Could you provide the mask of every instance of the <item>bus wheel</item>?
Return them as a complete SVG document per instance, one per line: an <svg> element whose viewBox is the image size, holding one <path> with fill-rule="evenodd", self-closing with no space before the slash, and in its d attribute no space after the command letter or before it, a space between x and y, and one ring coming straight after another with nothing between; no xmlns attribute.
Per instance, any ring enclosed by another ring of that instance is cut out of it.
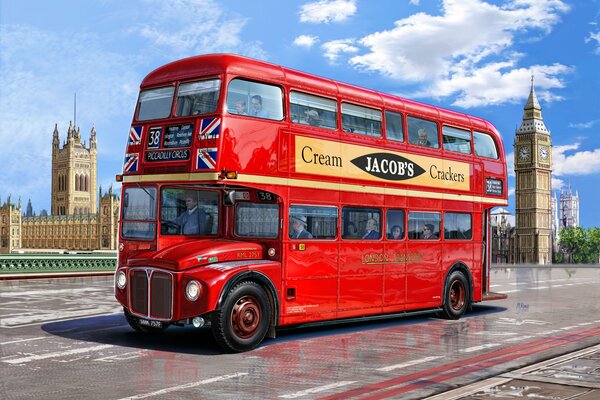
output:
<svg viewBox="0 0 600 400"><path fill-rule="evenodd" d="M256 282L245 281L234 286L229 292L220 309L215 311L212 316L212 331L216 341L224 350L235 352L247 351L256 347L261 343L269 329L271 312L271 307L267 294Z"/></svg>
<svg viewBox="0 0 600 400"><path fill-rule="evenodd" d="M167 329L169 325L163 323L163 327L161 328L150 327L141 325L138 318L132 315L124 308L124 315L127 321L131 328L138 332L141 332L149 334L155 334L160 333Z"/></svg>
<svg viewBox="0 0 600 400"><path fill-rule="evenodd" d="M443 310L441 313L441 317L448 319L459 319L467 310L470 306L470 297L468 281L463 273L459 271L455 271L450 274L447 280L444 297Z"/></svg>

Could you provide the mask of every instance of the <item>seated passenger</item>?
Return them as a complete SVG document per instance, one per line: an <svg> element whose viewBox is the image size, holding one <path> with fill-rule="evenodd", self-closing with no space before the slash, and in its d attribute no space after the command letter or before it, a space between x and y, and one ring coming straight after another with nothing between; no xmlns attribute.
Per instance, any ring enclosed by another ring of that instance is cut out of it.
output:
<svg viewBox="0 0 600 400"><path fill-rule="evenodd" d="M369 218L367 221L366 226L366 231L364 235L363 234L362 239L368 239L370 240L375 239L379 239L380 235L379 231L378 230L378 223L373 218Z"/></svg>
<svg viewBox="0 0 600 400"><path fill-rule="evenodd" d="M267 113L263 108L263 104L261 95L253 95L251 98L251 104L250 115L253 116L263 118L269 118L269 117Z"/></svg>
<svg viewBox="0 0 600 400"><path fill-rule="evenodd" d="M392 226L390 234L388 235L388 239L398 240L402 239L403 236L401 228L399 225L396 225Z"/></svg>
<svg viewBox="0 0 600 400"><path fill-rule="evenodd" d="M246 101L240 100L239 100L235 102L235 109L231 112L238 115L247 115L247 111L246 113L247 108Z"/></svg>
<svg viewBox="0 0 600 400"><path fill-rule="evenodd" d="M306 230L307 224L307 216L291 216L290 219L292 223L292 229L290 232L290 238L299 239L312 239L313 235Z"/></svg>
<svg viewBox="0 0 600 400"><path fill-rule="evenodd" d="M421 146L430 147L432 147L432 145L428 138L427 132L423 129L419 129L418 132L418 139L417 144Z"/></svg>
<svg viewBox="0 0 600 400"><path fill-rule="evenodd" d="M320 119L319 115L317 111L312 109L310 110L305 111L307 124L313 126L320 126Z"/></svg>
<svg viewBox="0 0 600 400"><path fill-rule="evenodd" d="M435 239L436 237L435 233L434 232L434 225L432 224L425 224L425 225L422 232L421 239Z"/></svg>

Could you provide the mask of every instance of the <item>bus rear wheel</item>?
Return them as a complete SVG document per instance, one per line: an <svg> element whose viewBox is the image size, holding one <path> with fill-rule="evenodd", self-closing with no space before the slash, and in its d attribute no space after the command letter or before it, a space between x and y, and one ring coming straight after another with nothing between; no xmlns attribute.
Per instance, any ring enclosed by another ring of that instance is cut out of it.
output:
<svg viewBox="0 0 600 400"><path fill-rule="evenodd" d="M212 314L212 331L216 341L224 350L235 352L241 352L250 350L258 346L267 334L270 325L271 307L268 296L259 284L249 281L244 281L234 286L229 292L221 308Z"/></svg>
<svg viewBox="0 0 600 400"><path fill-rule="evenodd" d="M456 320L463 316L470 306L470 294L468 280L462 272L458 271L454 271L448 276L444 296L443 309L440 316L443 318Z"/></svg>

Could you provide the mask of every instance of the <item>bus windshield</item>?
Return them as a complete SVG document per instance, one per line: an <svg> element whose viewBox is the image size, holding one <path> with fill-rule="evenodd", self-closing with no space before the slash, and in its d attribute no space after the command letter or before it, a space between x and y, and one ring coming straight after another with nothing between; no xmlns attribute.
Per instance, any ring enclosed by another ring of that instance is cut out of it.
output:
<svg viewBox="0 0 600 400"><path fill-rule="evenodd" d="M163 118L167 118L170 114L171 107L174 91L174 87L162 87L164 88L159 88L147 90L140 92L138 108L138 120L142 121Z"/></svg>
<svg viewBox="0 0 600 400"><path fill-rule="evenodd" d="M218 226L219 216L219 192L212 190L172 188L164 188L161 193L161 207L160 211L161 227L161 234L166 235L216 235Z"/></svg>
<svg viewBox="0 0 600 400"><path fill-rule="evenodd" d="M123 237L133 239L153 239L156 215L156 188L150 187L130 187L125 189L123 199L123 216L122 233Z"/></svg>

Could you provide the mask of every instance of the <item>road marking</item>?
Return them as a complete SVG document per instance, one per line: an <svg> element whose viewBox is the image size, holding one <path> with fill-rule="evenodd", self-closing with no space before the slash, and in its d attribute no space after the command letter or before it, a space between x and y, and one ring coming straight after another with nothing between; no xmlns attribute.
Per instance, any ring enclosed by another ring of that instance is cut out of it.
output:
<svg viewBox="0 0 600 400"><path fill-rule="evenodd" d="M528 339L535 337L536 336L518 336L520 337L516 337L505 339L504 342L516 342Z"/></svg>
<svg viewBox="0 0 600 400"><path fill-rule="evenodd" d="M547 289L550 287L546 286L538 286L540 287L535 287L529 288L532 290L538 290Z"/></svg>
<svg viewBox="0 0 600 400"><path fill-rule="evenodd" d="M345 386L350 385L356 383L356 381L342 381L326 385L312 388L294 393L287 394L278 396L281 398L293 399L305 396L310 394L314 394Z"/></svg>
<svg viewBox="0 0 600 400"><path fill-rule="evenodd" d="M24 339L5 342L0 343L0 345L4 345L17 343L30 341L39 340L47 338L48 337L36 337L34 338Z"/></svg>
<svg viewBox="0 0 600 400"><path fill-rule="evenodd" d="M460 350L461 353L469 353L482 350L497 347L502 345L499 343L489 343L483 345L471 347L463 349Z"/></svg>
<svg viewBox="0 0 600 400"><path fill-rule="evenodd" d="M141 357L143 356L142 351L132 351L134 352L129 352L121 354L110 356L100 358L93 360L95 361L108 362L112 362L129 360Z"/></svg>
<svg viewBox="0 0 600 400"><path fill-rule="evenodd" d="M45 290L35 290L19 292L10 292L0 293L0 297L8 298L12 297L29 296L34 296L41 295L46 296L54 294L79 294L83 293L92 292L107 291L107 288L75 288L71 289L67 289Z"/></svg>
<svg viewBox="0 0 600 400"><path fill-rule="evenodd" d="M120 306L100 306L89 309L80 309L72 311L56 311L26 315L22 315L15 317L3 318L0 321L0 328L15 328L36 325L51 322L56 322L73 319L78 319L93 316L109 315L117 313L122 310Z"/></svg>
<svg viewBox="0 0 600 400"><path fill-rule="evenodd" d="M181 390L183 390L211 383L236 378L247 375L249 374L247 373L238 372L234 374L224 375L200 381L176 386L159 390L157 391L119 399L120 400L135 400L150 397L162 395Z"/></svg>
<svg viewBox="0 0 600 400"><path fill-rule="evenodd" d="M376 369L378 370L376 371L388 372L397 369L405 368L411 366L427 362L445 357L443 356L429 356L431 357L427 357L402 363Z"/></svg>
<svg viewBox="0 0 600 400"><path fill-rule="evenodd" d="M86 353L90 352L97 351L113 347L113 345L100 345L84 348L74 349L61 352L48 353L44 354L37 355L33 355L25 357L10 359L6 360L2 360L2 362L10 364L22 364L27 363L33 361L37 361L52 358L56 358L60 357Z"/></svg>

